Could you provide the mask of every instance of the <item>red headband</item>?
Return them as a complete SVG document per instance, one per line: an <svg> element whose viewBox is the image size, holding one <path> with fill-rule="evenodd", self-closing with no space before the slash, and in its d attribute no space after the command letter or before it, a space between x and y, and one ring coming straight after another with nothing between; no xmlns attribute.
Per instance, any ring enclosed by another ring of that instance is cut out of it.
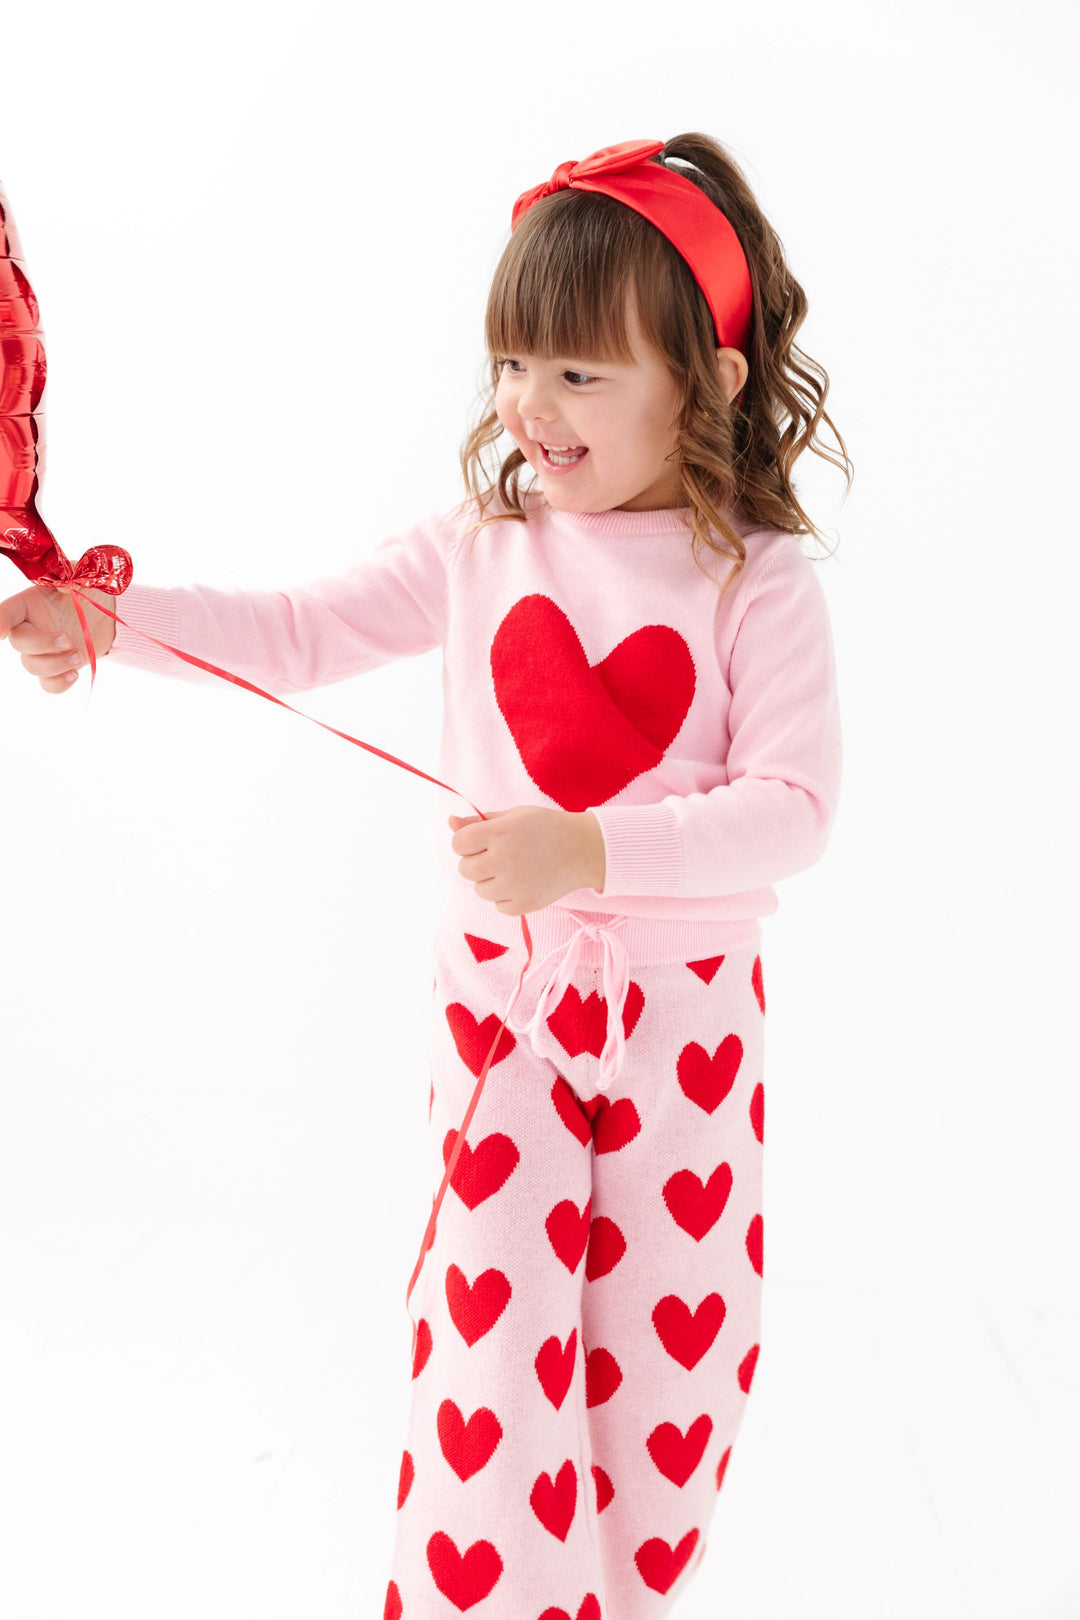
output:
<svg viewBox="0 0 1080 1620"><path fill-rule="evenodd" d="M566 187L607 194L638 212L668 238L688 265L703 292L712 315L719 346L735 348L745 355L752 312L752 290L749 268L738 237L728 219L690 179L649 159L664 150L664 141L625 141L602 148L580 161L568 160L557 167L550 180L520 194L513 208L511 231L536 201Z"/></svg>

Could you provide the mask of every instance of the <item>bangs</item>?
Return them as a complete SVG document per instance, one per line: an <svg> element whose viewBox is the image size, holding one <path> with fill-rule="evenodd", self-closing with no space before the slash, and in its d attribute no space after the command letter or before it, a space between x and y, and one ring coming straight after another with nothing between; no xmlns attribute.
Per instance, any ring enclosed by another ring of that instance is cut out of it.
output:
<svg viewBox="0 0 1080 1620"><path fill-rule="evenodd" d="M631 296L640 311L639 278L644 220L630 210L603 195L577 193L567 189L532 206L513 233L494 274L485 317L485 339L492 358L529 353L544 359L567 358L632 365L635 359L627 323L628 302Z"/></svg>

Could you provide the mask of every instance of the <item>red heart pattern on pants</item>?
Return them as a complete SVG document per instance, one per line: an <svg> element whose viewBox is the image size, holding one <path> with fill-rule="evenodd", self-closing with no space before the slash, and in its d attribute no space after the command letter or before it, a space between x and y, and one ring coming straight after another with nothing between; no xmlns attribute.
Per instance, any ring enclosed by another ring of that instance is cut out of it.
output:
<svg viewBox="0 0 1080 1620"><path fill-rule="evenodd" d="M599 1602L594 1593L588 1593L577 1611L576 1616L572 1617L565 1610L554 1608L546 1609L538 1620L601 1620L601 1612Z"/></svg>
<svg viewBox="0 0 1080 1620"><path fill-rule="evenodd" d="M557 1007L546 1019L547 1027L569 1057L575 1058L586 1052L597 1058L601 1056L607 1037L608 1012L606 999L594 990L583 997L577 987L571 984L566 989ZM645 1000L640 985L631 980L623 1009L623 1034L628 1041L640 1015Z"/></svg>
<svg viewBox="0 0 1080 1620"><path fill-rule="evenodd" d="M699 1531L695 1528L686 1534L674 1549L664 1540L656 1537L643 1543L635 1555L636 1562L645 1584L661 1594L668 1592L688 1562L699 1537Z"/></svg>
<svg viewBox="0 0 1080 1620"><path fill-rule="evenodd" d="M591 1281L608 1274L613 1270L626 1251L626 1241L617 1224L608 1217L601 1216L594 1219L591 1224L586 1259L586 1279Z"/></svg>
<svg viewBox="0 0 1080 1620"><path fill-rule="evenodd" d="M563 1463L554 1481L548 1473L542 1473L535 1482L530 1497L530 1503L537 1518L552 1535L565 1542L573 1520L577 1495L577 1476L572 1462L568 1459Z"/></svg>
<svg viewBox="0 0 1080 1620"><path fill-rule="evenodd" d="M692 1369L713 1344L722 1325L726 1312L725 1303L719 1294L714 1293L705 1297L694 1312L679 1296L667 1295L654 1308L652 1319L658 1336L670 1356L688 1369Z"/></svg>
<svg viewBox="0 0 1080 1620"><path fill-rule="evenodd" d="M410 1452L406 1449L403 1453L399 1473L399 1480L397 1504L399 1510L407 1498L415 1476L415 1466Z"/></svg>
<svg viewBox="0 0 1080 1620"><path fill-rule="evenodd" d="M575 1327L570 1333L564 1349L556 1335L545 1341L536 1357L535 1365L538 1378L546 1396L557 1411L561 1407L571 1383L576 1356L577 1332Z"/></svg>
<svg viewBox="0 0 1080 1620"><path fill-rule="evenodd" d="M641 1132L641 1120L635 1103L628 1097L612 1099L600 1093L592 1125L594 1150L597 1156L621 1150L635 1139Z"/></svg>
<svg viewBox="0 0 1080 1620"><path fill-rule="evenodd" d="M450 1536L440 1531L432 1535L427 1546L427 1559L432 1576L439 1591L463 1613L490 1594L503 1571L503 1562L495 1546L488 1540L478 1540L461 1553Z"/></svg>
<svg viewBox="0 0 1080 1620"><path fill-rule="evenodd" d="M716 1167L706 1184L690 1169L679 1170L663 1186L664 1200L677 1224L699 1242L710 1231L722 1214L731 1191L733 1179L732 1167L725 1162Z"/></svg>
<svg viewBox="0 0 1080 1620"><path fill-rule="evenodd" d="M586 1406L590 1408L604 1403L614 1395L622 1382L622 1373L614 1356L605 1348L599 1347L586 1354Z"/></svg>
<svg viewBox="0 0 1080 1620"><path fill-rule="evenodd" d="M412 1402L422 1418L401 1455L397 1492L404 1555L387 1587L383 1620L416 1620L434 1607L494 1620L605 1620L595 1590L597 1541L620 1576L605 1589L612 1614L641 1608L646 1590L663 1596L692 1574L705 1548L703 1487L718 1493L731 1455L733 1388L748 1393L760 1352L746 1315L762 1272L763 1224L755 1181L765 1110L748 1007L763 1013L759 960L738 951L678 964L684 1023L668 1037L658 1063L648 1056L666 1015L649 967L636 966L623 1016L628 1056L613 1097L594 1091L595 1069L606 1033L606 1005L600 995L566 994L549 1023L567 1058L554 1066L504 1029L494 1059L501 1067L459 1138L470 1074L477 1076L496 1040L506 999L507 948L463 931L458 959L441 956L437 983L450 1035L434 1060L429 1114L444 1167L457 1155L429 1264L443 1281L416 1326ZM733 971L746 989L725 1016ZM465 952L477 971L470 979L458 970ZM582 1429L581 1404L598 1418Z"/></svg>
<svg viewBox="0 0 1080 1620"><path fill-rule="evenodd" d="M495 1413L486 1408L479 1408L466 1423L457 1404L448 1398L441 1403L437 1417L437 1431L444 1458L462 1481L467 1480L487 1465L504 1433Z"/></svg>
<svg viewBox="0 0 1080 1620"><path fill-rule="evenodd" d="M647 1448L659 1471L681 1488L699 1465L713 1427L711 1418L703 1413L690 1426L685 1436L674 1423L666 1422L657 1426L648 1437Z"/></svg>
<svg viewBox="0 0 1080 1620"><path fill-rule="evenodd" d="M473 1148L464 1142L449 1185L471 1211L500 1189L516 1167L520 1154L511 1137L497 1132L486 1137ZM448 1165L457 1137L457 1132L452 1130L445 1136L442 1149L444 1166Z"/></svg>
<svg viewBox="0 0 1080 1620"><path fill-rule="evenodd" d="M495 1012L479 1022L462 1003L447 1005L446 1016L459 1055L475 1077L479 1077L502 1020ZM508 1028L503 1028L491 1064L491 1069L507 1058L516 1046L516 1038Z"/></svg>
<svg viewBox="0 0 1080 1620"><path fill-rule="evenodd" d="M447 1301L452 1321L468 1345L474 1345L495 1326L511 1296L510 1284L504 1274L496 1268L488 1269L470 1286L463 1272L455 1264L447 1268L445 1285Z"/></svg>
<svg viewBox="0 0 1080 1620"><path fill-rule="evenodd" d="M591 1200L587 1202L583 1212L572 1201L564 1200L553 1208L546 1219L545 1225L552 1248L571 1274L575 1272L580 1262L588 1241Z"/></svg>
<svg viewBox="0 0 1080 1620"><path fill-rule="evenodd" d="M682 635L666 625L645 625L628 635L600 662L592 667L566 613L548 596L533 593L521 598L506 612L493 637L490 656L495 698L528 776L545 795L566 811L581 811L614 798L627 784L659 765L680 730L691 705L697 683L693 659Z"/></svg>
<svg viewBox="0 0 1080 1620"><path fill-rule="evenodd" d="M417 1325L416 1346L412 1374L413 1379L418 1377L426 1364L432 1349L432 1336L430 1326L426 1319L421 1318Z"/></svg>
<svg viewBox="0 0 1080 1620"><path fill-rule="evenodd" d="M695 1042L689 1043L680 1054L677 1064L678 1083L685 1095L707 1113L712 1114L732 1089L743 1057L743 1044L737 1034L730 1033L720 1044L711 1058L702 1046Z"/></svg>

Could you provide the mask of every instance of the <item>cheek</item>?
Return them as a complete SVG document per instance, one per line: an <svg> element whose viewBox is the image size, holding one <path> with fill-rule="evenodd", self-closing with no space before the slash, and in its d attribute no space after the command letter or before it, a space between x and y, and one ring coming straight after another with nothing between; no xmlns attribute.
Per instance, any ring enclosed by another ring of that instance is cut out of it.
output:
<svg viewBox="0 0 1080 1620"><path fill-rule="evenodd" d="M494 406L500 421L504 429L516 437L520 435L521 427L520 420L514 399L511 390L504 388L501 383L496 390L494 398Z"/></svg>

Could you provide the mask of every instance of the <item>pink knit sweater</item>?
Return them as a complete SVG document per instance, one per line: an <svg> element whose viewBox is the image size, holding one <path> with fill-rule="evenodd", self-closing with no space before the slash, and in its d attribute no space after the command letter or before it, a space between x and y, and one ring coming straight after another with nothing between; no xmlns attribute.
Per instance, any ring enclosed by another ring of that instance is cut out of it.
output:
<svg viewBox="0 0 1080 1620"><path fill-rule="evenodd" d="M474 814L461 795L486 812L528 804L594 813L607 853L604 887L574 890L556 904L578 910L715 921L718 950L760 936L759 919L776 911L775 882L814 865L827 846L841 780L841 734L833 641L826 601L815 567L795 536L732 519L746 546L746 564L719 604L730 563L709 550L695 563L684 509L563 514L542 503L524 523L503 517L468 536L469 514L436 512L385 540L345 573L276 591L132 584L116 606L129 624L282 697L346 679L399 658L442 646L443 722L440 761L409 760L459 791L416 785L431 795L447 872L463 885L446 817ZM219 682L120 625L107 658L183 680ZM364 740L399 755L393 739L352 728Z"/></svg>

